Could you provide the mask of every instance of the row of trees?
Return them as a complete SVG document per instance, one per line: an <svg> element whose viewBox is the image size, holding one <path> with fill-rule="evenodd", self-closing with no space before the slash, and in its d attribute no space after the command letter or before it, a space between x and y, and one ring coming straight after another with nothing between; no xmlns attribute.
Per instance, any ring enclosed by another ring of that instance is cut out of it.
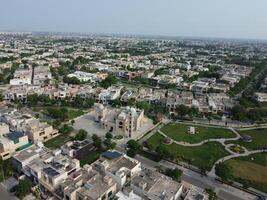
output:
<svg viewBox="0 0 267 200"><path fill-rule="evenodd" d="M33 106L51 106L60 104L60 106L67 106L77 108L83 108L87 109L92 107L94 105L95 101L94 99L90 98L83 98L79 96L73 97L75 98L70 98L66 97L65 99L59 100L51 99L47 96L45 95L31 94L33 95L28 95L27 99L24 103L23 101L22 103L32 107Z"/></svg>
<svg viewBox="0 0 267 200"><path fill-rule="evenodd" d="M242 105L237 105L232 108L232 117L234 120L243 121L247 121L260 122L266 118L267 116L267 108L247 108Z"/></svg>

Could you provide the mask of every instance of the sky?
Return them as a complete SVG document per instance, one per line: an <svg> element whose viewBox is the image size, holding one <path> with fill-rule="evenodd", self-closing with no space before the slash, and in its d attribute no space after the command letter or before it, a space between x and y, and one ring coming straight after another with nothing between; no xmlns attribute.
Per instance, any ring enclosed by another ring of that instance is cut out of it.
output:
<svg viewBox="0 0 267 200"><path fill-rule="evenodd" d="M0 0L0 31L38 31L61 32L107 33L118 34L158 35L190 37L238 38L253 39L267 39L267 0Z"/></svg>

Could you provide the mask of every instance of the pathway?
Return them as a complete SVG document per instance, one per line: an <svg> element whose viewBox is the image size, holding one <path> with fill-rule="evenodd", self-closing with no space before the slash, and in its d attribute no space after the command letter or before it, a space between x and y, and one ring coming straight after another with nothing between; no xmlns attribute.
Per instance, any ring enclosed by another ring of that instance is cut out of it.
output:
<svg viewBox="0 0 267 200"><path fill-rule="evenodd" d="M183 142L179 142L175 140L174 140L169 137L159 129L157 130L162 136L167 137L171 139L173 143L183 146L191 147L200 146L208 142L218 142L223 145L225 149L230 155L221 158L215 162L210 172L208 172L208 174L211 178L212 177L216 178L217 176L215 173L215 169L216 165L222 162L224 162L233 158L242 157L248 156L252 154L267 152L267 150L258 150L248 151L245 147L241 146L240 146L244 151L244 153L237 153L233 152L230 148L233 144L225 144L226 141L235 141L241 138L240 134L235 130L233 128L229 128L232 132L236 134L236 137L234 138L224 138L210 139L204 140L198 143L193 143Z"/></svg>
<svg viewBox="0 0 267 200"><path fill-rule="evenodd" d="M218 176L215 173L215 168L217 164L224 162L233 158L242 157L248 156L252 154L262 153L267 152L267 150L256 150L252 151L246 151L245 153L241 154L233 154L222 158L216 161L212 168L210 172L208 172L208 176L216 178Z"/></svg>
<svg viewBox="0 0 267 200"><path fill-rule="evenodd" d="M238 132L231 128L228 128L237 135L236 136L235 138L223 138L211 139L207 139L202 141L198 143L195 143L191 144L193 143L183 142L179 142L170 138L170 139L171 139L173 143L175 143L179 145L191 147L198 146L200 146L208 142L218 142L225 146L224 142L225 143L227 141L234 141L240 139L241 136L240 136ZM159 129L158 131L162 136L167 137L169 138L168 136Z"/></svg>

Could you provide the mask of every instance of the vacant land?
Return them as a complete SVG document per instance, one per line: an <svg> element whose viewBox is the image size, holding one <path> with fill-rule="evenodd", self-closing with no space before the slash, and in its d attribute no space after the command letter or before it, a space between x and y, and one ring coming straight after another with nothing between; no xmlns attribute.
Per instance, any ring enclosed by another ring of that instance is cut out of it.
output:
<svg viewBox="0 0 267 200"><path fill-rule="evenodd" d="M187 147L179 145L178 145L174 143L170 145L165 145L171 153L174 155L175 159L177 162L182 161L187 162L185 163L191 164L199 168L200 169L207 171L211 170L212 167L217 160L228 155L230 155L229 154L220 143L214 142L209 142L200 146L192 147ZM153 149L160 145L164 145L161 141L162 137L158 132L151 137L147 140L147 143L153 147Z"/></svg>
<svg viewBox="0 0 267 200"><path fill-rule="evenodd" d="M264 153L260 154L256 154L245 157L236 158L225 162L229 167L231 170L231 177L228 179L239 182L243 184L247 187L253 187L262 191L267 192L267 153Z"/></svg>
<svg viewBox="0 0 267 200"><path fill-rule="evenodd" d="M68 109L68 114L67 112L68 118L69 119L73 119L78 117L84 114L85 113L81 110Z"/></svg>
<svg viewBox="0 0 267 200"><path fill-rule="evenodd" d="M229 143L238 144L245 147L249 150L255 150L265 148L267 148L267 129L255 129L253 130L240 131L238 132L242 135L243 134L251 136L252 140L252 142L245 142L240 139L241 140L236 141L226 142Z"/></svg>
<svg viewBox="0 0 267 200"><path fill-rule="evenodd" d="M161 131L174 140L181 142L196 143L209 139L228 138L234 138L236 135L230 130L222 128L217 128L202 126L194 125L190 125L178 123L171 123L164 126L161 130ZM190 127L195 127L196 133L197 134L190 134L188 130L189 128Z"/></svg>
<svg viewBox="0 0 267 200"><path fill-rule="evenodd" d="M97 151L95 151L88 153L88 154L85 159L80 160L81 166L84 166L86 164L91 164L97 160L97 158L98 160L102 152L95 150Z"/></svg>
<svg viewBox="0 0 267 200"><path fill-rule="evenodd" d="M44 145L48 148L55 149L60 147L66 143L67 142L71 140L71 137L67 134L59 134L58 136L49 140L45 142L44 141Z"/></svg>

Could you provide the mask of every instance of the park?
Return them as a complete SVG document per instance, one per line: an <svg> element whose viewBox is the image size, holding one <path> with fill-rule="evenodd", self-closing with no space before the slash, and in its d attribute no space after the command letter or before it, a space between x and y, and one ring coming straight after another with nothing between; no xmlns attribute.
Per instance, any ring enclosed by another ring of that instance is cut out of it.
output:
<svg viewBox="0 0 267 200"><path fill-rule="evenodd" d="M165 125L157 130L145 143L145 147L156 154L159 147L166 149L164 150L171 156L163 158L181 165L199 169L202 172L214 177L218 177L231 182L236 182L240 183L245 187L249 186L262 191L267 192L267 141L267 129L262 128L240 129L237 130L229 128L208 126L189 123L176 123L172 122ZM226 178L216 173L216 165L220 164L226 165L229 172Z"/></svg>

